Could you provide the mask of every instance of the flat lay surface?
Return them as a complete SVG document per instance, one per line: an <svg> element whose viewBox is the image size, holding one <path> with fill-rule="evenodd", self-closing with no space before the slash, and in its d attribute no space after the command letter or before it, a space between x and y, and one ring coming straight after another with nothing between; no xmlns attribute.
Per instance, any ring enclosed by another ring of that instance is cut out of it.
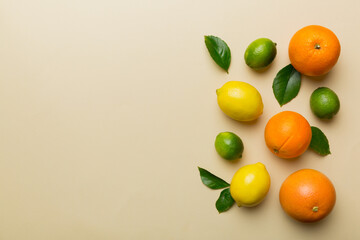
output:
<svg viewBox="0 0 360 240"><path fill-rule="evenodd" d="M359 59L360 25L358 14L360 2L354 0L330 1L223 1L156 0L152 1L78 0L50 1L0 0L0 240L183 239L288 239L297 240L308 239L360 239L359 217L360 147L359 103L360 75ZM273 94L272 83L278 71L290 63L288 49L290 40L297 30L314 23L331 29L340 40L341 50L338 62L328 74L320 77L301 77L301 87L297 97L281 107ZM336 190L336 204L329 216L317 223L306 224L295 221L282 210L279 200L279 191L282 183L291 173L304 168L319 170L330 179ZM280 159L269 150L264 140L264 130L269 118L284 110L299 112L311 125L320 128L329 139L331 154L324 157L309 149L297 159ZM258 162L264 164L271 178L270 189L264 201L254 208L239 208L235 205L224 213L218 214L215 204L220 192L205 187L200 180L198 165L229 182L240 167ZM262 116L250 123L238 122L225 115L218 106L216 91L229 81L243 81L255 87L261 95L264 106ZM259 38L268 38L276 43L277 55L268 69L257 72L247 66L244 59L245 50L251 42ZM340 111L330 120L321 120L312 113L310 106L310 96L317 87L328 87L336 93L340 101ZM216 135L227 131L235 133L243 141L242 159L231 162L221 158L214 147ZM205 45L204 35L215 35L227 42L232 56L228 74L213 61Z"/></svg>

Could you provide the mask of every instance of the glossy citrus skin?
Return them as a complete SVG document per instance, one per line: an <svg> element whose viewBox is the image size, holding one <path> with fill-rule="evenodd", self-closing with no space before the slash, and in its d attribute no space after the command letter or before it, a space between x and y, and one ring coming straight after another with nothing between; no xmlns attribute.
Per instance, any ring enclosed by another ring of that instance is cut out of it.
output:
<svg viewBox="0 0 360 240"><path fill-rule="evenodd" d="M330 119L335 115L337 114L340 108L340 102L338 97L336 93L330 89L326 87L320 87L313 92L310 98L310 106L312 111L315 115L321 119Z"/></svg>
<svg viewBox="0 0 360 240"><path fill-rule="evenodd" d="M330 30L324 27L316 25L311 25L301 29L291 38L288 51L290 60L295 69L301 73L308 76L319 76L328 73L336 63L339 57L341 49L340 42L334 33Z"/></svg>
<svg viewBox="0 0 360 240"><path fill-rule="evenodd" d="M263 104L261 96L257 89L251 85L247 83L238 81L230 81L226 83L220 88L216 90L218 104L221 110L227 115L233 119L239 121L251 121L257 119L263 112Z"/></svg>
<svg viewBox="0 0 360 240"><path fill-rule="evenodd" d="M227 160L233 160L241 158L243 153L244 147L243 143L239 136L231 132L222 132L217 135L217 136L215 140L215 148L218 154L223 158Z"/></svg>
<svg viewBox="0 0 360 240"><path fill-rule="evenodd" d="M291 174L282 184L279 194L280 203L284 211L289 215L295 219L302 222L314 222L322 219L328 215L332 210L336 201L336 194L334 186L326 176L320 172L312 169L302 169Z"/></svg>
<svg viewBox="0 0 360 240"><path fill-rule="evenodd" d="M230 185L230 192L232 197L235 201L239 207L253 207L259 204L263 201L267 194L269 190L271 182L269 173L267 172L266 168L262 163L258 162L259 163L247 165L240 168L234 175Z"/></svg>
<svg viewBox="0 0 360 240"><path fill-rule="evenodd" d="M249 67L254 69L257 70L261 70L265 68L270 65L276 56L277 53L276 44L269 39L267 38L259 38L251 43L247 48L245 52L244 57L246 63Z"/></svg>
<svg viewBox="0 0 360 240"><path fill-rule="evenodd" d="M310 125L304 117L298 113L290 111L283 111L273 116L268 122L265 128L265 141L268 148L277 156L283 158L294 158L299 156L304 153L307 149L311 141L312 133Z"/></svg>

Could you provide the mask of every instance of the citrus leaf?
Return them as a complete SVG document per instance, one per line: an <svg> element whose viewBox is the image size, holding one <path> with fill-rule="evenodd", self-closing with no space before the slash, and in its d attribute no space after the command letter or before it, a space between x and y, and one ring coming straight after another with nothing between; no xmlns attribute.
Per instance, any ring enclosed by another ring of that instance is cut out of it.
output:
<svg viewBox="0 0 360 240"><path fill-rule="evenodd" d="M204 37L206 46L211 56L216 63L228 73L229 65L230 67L231 57L231 53L229 48L227 44L221 39L215 36L210 36L210 35Z"/></svg>
<svg viewBox="0 0 360 240"><path fill-rule="evenodd" d="M205 185L210 188L213 189L220 189L231 186L227 182L220 178L214 175L208 171L202 168L198 167L200 174L201 179L204 184Z"/></svg>
<svg viewBox="0 0 360 240"><path fill-rule="evenodd" d="M230 193L230 189L228 187L221 192L219 197L217 201L216 202L216 207L219 213L225 212L226 211L231 208L234 203L234 201Z"/></svg>
<svg viewBox="0 0 360 240"><path fill-rule="evenodd" d="M312 149L319 154L325 156L329 154L331 154L330 149L329 143L327 138L323 132L318 128L313 126L311 126L312 133L312 137L310 145L311 150Z"/></svg>
<svg viewBox="0 0 360 240"><path fill-rule="evenodd" d="M289 102L294 98L296 97L300 89L301 83L301 74L290 64L289 64L278 72L273 82L273 86L272 86L275 97L280 105L281 106Z"/></svg>

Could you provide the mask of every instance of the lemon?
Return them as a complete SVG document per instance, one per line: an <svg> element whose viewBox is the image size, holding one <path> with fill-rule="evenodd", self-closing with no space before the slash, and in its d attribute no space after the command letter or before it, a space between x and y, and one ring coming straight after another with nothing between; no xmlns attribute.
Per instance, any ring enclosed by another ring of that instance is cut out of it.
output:
<svg viewBox="0 0 360 240"><path fill-rule="evenodd" d="M270 39L266 38L259 38L251 43L247 48L245 52L244 57L246 64L251 68L257 70L261 70L265 68L271 64L277 54L276 43L272 42Z"/></svg>
<svg viewBox="0 0 360 240"><path fill-rule="evenodd" d="M216 90L218 104L220 108L225 114L234 119L238 121L251 121L257 119L263 112L263 104L261 96L257 89L251 85L247 83L238 81L230 81L225 83L221 88Z"/></svg>
<svg viewBox="0 0 360 240"><path fill-rule="evenodd" d="M269 190L271 181L270 176L265 167L262 163L258 162L259 163L247 165L239 169L234 175L230 185L230 192L232 197L240 208L242 206L247 207L252 207L257 205L263 201Z"/></svg>
<svg viewBox="0 0 360 240"><path fill-rule="evenodd" d="M335 115L337 114L340 108L340 102L338 97L336 93L330 89L326 87L320 87L313 92L310 98L310 106L313 113L318 117L322 119L330 119Z"/></svg>
<svg viewBox="0 0 360 240"><path fill-rule="evenodd" d="M216 150L221 157L227 160L233 160L241 158L243 153L244 147L242 140L235 134L231 132L222 132L217 135L215 142L215 146Z"/></svg>

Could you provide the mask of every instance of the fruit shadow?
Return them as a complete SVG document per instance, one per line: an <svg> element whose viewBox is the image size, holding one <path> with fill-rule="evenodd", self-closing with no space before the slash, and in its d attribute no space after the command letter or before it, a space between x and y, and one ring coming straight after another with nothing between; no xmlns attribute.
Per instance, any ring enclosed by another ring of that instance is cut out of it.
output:
<svg viewBox="0 0 360 240"><path fill-rule="evenodd" d="M217 162L222 161L226 163L227 164L233 165L237 165L241 160L242 159L244 158L244 154L243 153L242 157L232 160L227 160L218 155L217 153L214 149L214 152L217 156L217 160L216 160Z"/></svg>
<svg viewBox="0 0 360 240"><path fill-rule="evenodd" d="M272 62L271 64L264 68L260 69L252 69L253 72L261 74L262 73L267 71L273 64Z"/></svg>
<svg viewBox="0 0 360 240"><path fill-rule="evenodd" d="M234 165L238 164L243 157L244 156L241 157L234 160L229 160L228 163Z"/></svg>
<svg viewBox="0 0 360 240"><path fill-rule="evenodd" d="M320 127L316 125L318 123L327 125L331 125L329 124L336 126L341 119L342 119L343 115L338 113L342 112L341 111L341 103L340 106L339 112L330 119L323 119L316 117L314 119L314 124L310 124L313 126ZM312 114L315 116L316 116L313 112ZM325 132L324 132L325 134L327 133Z"/></svg>
<svg viewBox="0 0 360 240"><path fill-rule="evenodd" d="M240 124L249 126L253 126L256 125L257 122L259 122L259 118L261 118L261 116L258 118L254 120L250 121L238 121L233 119L229 117L224 114L223 114L226 119L230 122L236 124Z"/></svg>
<svg viewBox="0 0 360 240"><path fill-rule="evenodd" d="M307 150L305 153L298 157L294 158L287 159L281 158L275 155L271 156L272 160L275 161L279 162L280 161L281 166L285 169L289 169L293 171L295 171L299 169L303 166L304 162L302 161L306 159L308 154L310 154L306 152L310 150Z"/></svg>
<svg viewBox="0 0 360 240"><path fill-rule="evenodd" d="M301 222L297 220L296 220L289 216L283 211L283 214L286 219L298 228L302 230L318 232L318 231L322 231L322 229L327 228L331 221L332 221L331 216L331 214L323 219L319 221L315 222Z"/></svg>
<svg viewBox="0 0 360 240"><path fill-rule="evenodd" d="M311 83L315 86L319 87L319 83L323 83L329 80L330 78L331 80L331 76L333 71L331 71L325 74L326 75L316 76L308 76L302 75L302 78L305 78L311 81L306 81Z"/></svg>
<svg viewBox="0 0 360 240"><path fill-rule="evenodd" d="M269 69L274 65L275 65L274 62L276 62L276 56L275 59L267 66L261 69L256 69L249 67L252 71L252 72L256 73L261 74L265 72Z"/></svg>
<svg viewBox="0 0 360 240"><path fill-rule="evenodd" d="M289 158L285 159L284 158L276 157L278 159L284 163L282 164L286 164L293 165L297 163L301 163L301 158L303 157L301 154L301 156L293 158Z"/></svg>
<svg viewBox="0 0 360 240"><path fill-rule="evenodd" d="M270 196L267 196L261 203L256 206L252 207L238 207L236 203L234 204L233 208L239 209L238 210L240 215L241 214L249 214L253 215L255 213L253 212L258 212L265 208L270 206L265 206L271 204L268 201L268 197Z"/></svg>
<svg viewBox="0 0 360 240"><path fill-rule="evenodd" d="M338 118L335 114L335 116L332 117L334 118L328 119L323 119L317 118L317 121L322 123L323 124L327 124L325 125L332 124L336 124L334 123L338 122Z"/></svg>

